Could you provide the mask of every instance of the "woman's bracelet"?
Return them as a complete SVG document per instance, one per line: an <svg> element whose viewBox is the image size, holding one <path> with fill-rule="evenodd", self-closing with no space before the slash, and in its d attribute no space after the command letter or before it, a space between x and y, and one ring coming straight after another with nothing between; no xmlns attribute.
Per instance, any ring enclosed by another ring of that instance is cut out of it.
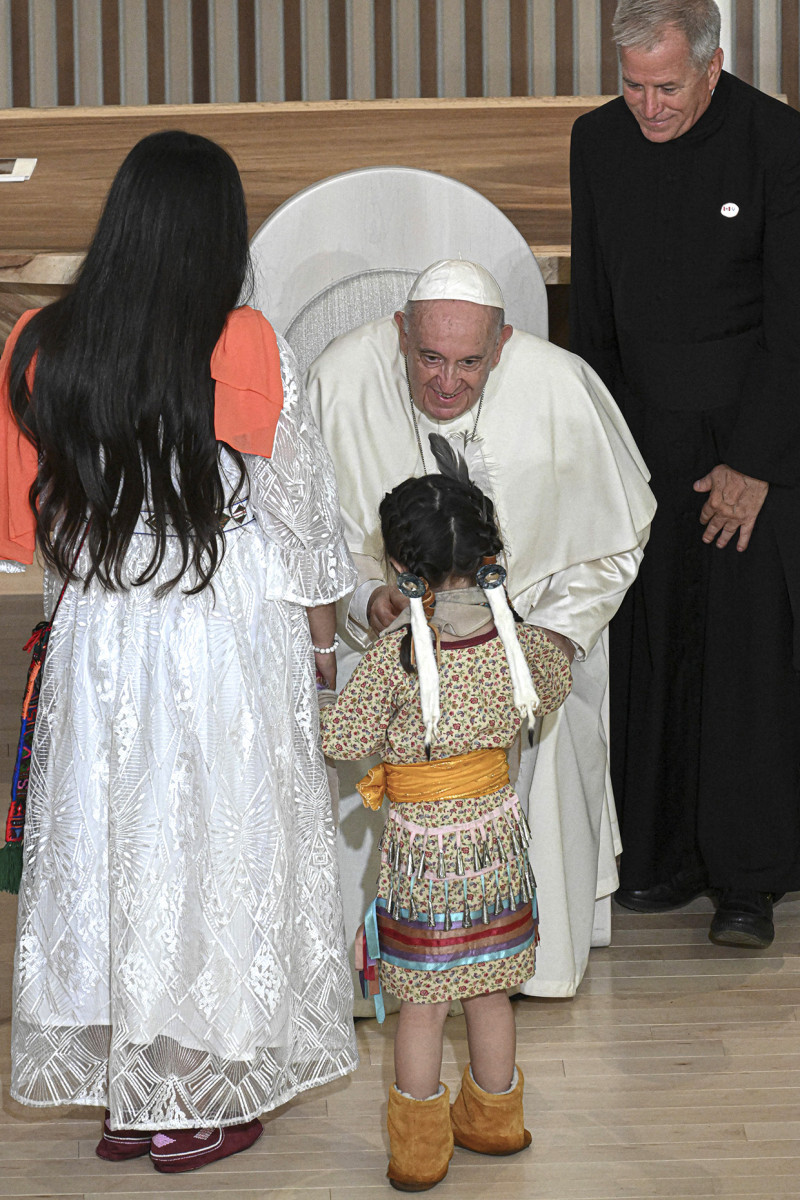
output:
<svg viewBox="0 0 800 1200"><path fill-rule="evenodd" d="M337 633L334 636L333 644L328 647L319 647L312 644L312 650L318 654L334 654L340 643L340 639Z"/></svg>

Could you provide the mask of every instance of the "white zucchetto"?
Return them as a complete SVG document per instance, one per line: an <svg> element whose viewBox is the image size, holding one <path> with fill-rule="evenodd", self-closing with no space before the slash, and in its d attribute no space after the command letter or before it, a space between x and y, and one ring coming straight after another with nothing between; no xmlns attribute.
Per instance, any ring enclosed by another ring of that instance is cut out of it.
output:
<svg viewBox="0 0 800 1200"><path fill-rule="evenodd" d="M423 271L414 282L408 296L408 302L427 300L461 300L501 309L505 307L501 290L493 276L480 264L461 260L451 259L437 261Z"/></svg>

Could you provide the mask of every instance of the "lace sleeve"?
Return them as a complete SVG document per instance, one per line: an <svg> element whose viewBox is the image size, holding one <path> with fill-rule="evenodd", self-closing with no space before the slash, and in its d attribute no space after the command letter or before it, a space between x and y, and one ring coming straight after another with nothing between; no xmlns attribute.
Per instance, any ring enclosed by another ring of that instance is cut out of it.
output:
<svg viewBox="0 0 800 1200"><path fill-rule="evenodd" d="M349 593L356 584L356 574L344 538L333 466L313 420L293 353L285 341L278 336L284 397L284 405L277 425L271 459L247 456L251 498L256 517L276 559L279 598L310 606L332 602Z"/></svg>

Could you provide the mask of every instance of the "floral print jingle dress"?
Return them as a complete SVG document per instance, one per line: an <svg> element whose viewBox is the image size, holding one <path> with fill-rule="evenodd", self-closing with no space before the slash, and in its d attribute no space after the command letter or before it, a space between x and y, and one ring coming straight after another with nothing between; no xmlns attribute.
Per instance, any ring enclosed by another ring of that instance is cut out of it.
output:
<svg viewBox="0 0 800 1200"><path fill-rule="evenodd" d="M402 1000L425 1003L471 997L517 985L534 975L538 920L535 887L527 855L528 822L509 783L486 795L390 804L382 841L376 910L381 948L381 980L384 987ZM359 759L378 753L387 764L426 763L418 677L405 671L399 659L404 629L385 634L367 652L334 705L321 711L324 753L335 759ZM494 628L485 633L442 644L439 673L441 716L431 758L433 762L488 749L506 750L516 738L522 720L513 703L511 679L502 643ZM571 676L567 656L536 628L518 624L517 633L541 701L541 715L558 709L570 692Z"/></svg>

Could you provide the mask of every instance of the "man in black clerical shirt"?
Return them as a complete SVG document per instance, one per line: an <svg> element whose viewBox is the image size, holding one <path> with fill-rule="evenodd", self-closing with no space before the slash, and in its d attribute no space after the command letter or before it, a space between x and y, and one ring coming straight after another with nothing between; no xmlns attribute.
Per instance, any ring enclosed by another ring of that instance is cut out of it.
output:
<svg viewBox="0 0 800 1200"><path fill-rule="evenodd" d="M800 886L800 316L800 113L723 72L719 12L713 0L620 0L614 21L624 96L576 120L572 142L572 348L599 372L618 402L650 468L659 507L640 573L611 628L611 762L624 846L618 902L641 912L674 909L710 888L718 901L709 936L723 944L764 947L773 941L773 899Z"/></svg>

